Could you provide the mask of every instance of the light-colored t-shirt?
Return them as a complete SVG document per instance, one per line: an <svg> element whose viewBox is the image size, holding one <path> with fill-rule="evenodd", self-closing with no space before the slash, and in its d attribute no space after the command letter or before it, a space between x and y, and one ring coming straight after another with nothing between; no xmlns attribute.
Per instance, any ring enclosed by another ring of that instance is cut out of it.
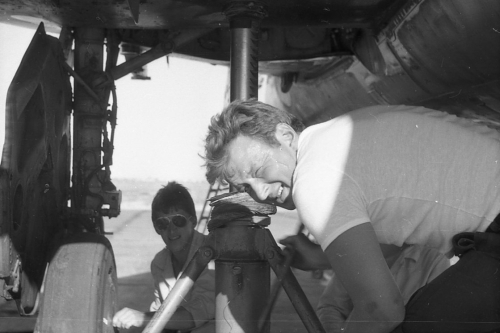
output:
<svg viewBox="0 0 500 333"><path fill-rule="evenodd" d="M391 272L403 298L405 305L409 301L410 297L419 289L431 281L450 266L450 260L434 249L417 246L409 246L402 251L390 267ZM352 301L344 288L338 279L334 275L328 283L318 302L317 311L318 316L324 327L327 332L339 331L343 324L353 309Z"/></svg>
<svg viewBox="0 0 500 333"><path fill-rule="evenodd" d="M371 222L380 243L401 246L405 243L433 247L444 253L451 251L451 236L464 231L484 231L500 211L500 137L497 131L464 119L438 111L418 107L404 106L375 106L354 111L320 124L309 127L299 137L296 169L294 175L293 198L300 218L324 249L343 232L362 223Z"/></svg>
<svg viewBox="0 0 500 333"><path fill-rule="evenodd" d="M210 262L195 282L192 288L183 300L180 306L184 307L193 317L196 327L190 331L196 333L215 333L215 272L213 262ZM177 277L175 276L171 258L171 252L166 248L157 253L151 264L151 272L153 277L155 290L154 293L155 299L150 307L150 311L157 311L174 286L178 278L183 272L197 251L204 243L205 236L197 231L195 231L186 263Z"/></svg>

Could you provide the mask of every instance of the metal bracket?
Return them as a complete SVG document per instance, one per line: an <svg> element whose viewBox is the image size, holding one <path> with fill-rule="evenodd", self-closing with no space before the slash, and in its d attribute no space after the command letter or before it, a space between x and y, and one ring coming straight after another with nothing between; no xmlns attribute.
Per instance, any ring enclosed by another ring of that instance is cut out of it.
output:
<svg viewBox="0 0 500 333"><path fill-rule="evenodd" d="M234 17L247 17L255 19L262 19L268 16L265 4L261 2L257 1L238 0L234 1L234 0L228 3L223 9L223 13L230 19Z"/></svg>
<svg viewBox="0 0 500 333"><path fill-rule="evenodd" d="M8 300L12 300L16 297L12 294L17 294L20 290L22 266L21 259L17 258L14 266L8 279L4 280L3 297Z"/></svg>

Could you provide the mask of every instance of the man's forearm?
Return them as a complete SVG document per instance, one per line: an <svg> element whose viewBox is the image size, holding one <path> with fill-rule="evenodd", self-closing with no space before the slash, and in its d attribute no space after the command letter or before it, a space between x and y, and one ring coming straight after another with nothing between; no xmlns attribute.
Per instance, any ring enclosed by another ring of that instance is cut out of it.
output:
<svg viewBox="0 0 500 333"><path fill-rule="evenodd" d="M287 237L279 242L282 244L294 248L295 252L291 266L303 270L327 269L331 268L328 258L324 253L320 246L310 241L304 234L301 233L297 235Z"/></svg>
<svg viewBox="0 0 500 333"><path fill-rule="evenodd" d="M310 251L306 254L308 258L308 260L310 264L311 265L310 270L321 269L319 270L324 270L331 269L331 266L329 260L328 262L328 258L319 245L316 244L311 247Z"/></svg>
<svg viewBox="0 0 500 333"><path fill-rule="evenodd" d="M310 244L307 248L299 249L300 252L296 254L292 266L298 268L302 270L323 270L332 269L327 257L319 245L315 244L314 245Z"/></svg>

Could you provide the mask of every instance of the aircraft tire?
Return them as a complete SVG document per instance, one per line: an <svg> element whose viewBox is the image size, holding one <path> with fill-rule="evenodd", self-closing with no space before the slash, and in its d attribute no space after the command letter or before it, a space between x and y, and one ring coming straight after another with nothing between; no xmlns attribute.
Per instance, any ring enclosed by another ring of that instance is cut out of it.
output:
<svg viewBox="0 0 500 333"><path fill-rule="evenodd" d="M57 248L54 255L49 263L47 274L42 289L42 295L39 314L34 332L68 333L110 333L115 332L111 322L116 309L117 279L115 262L111 244L104 236L91 233L81 233L66 237Z"/></svg>

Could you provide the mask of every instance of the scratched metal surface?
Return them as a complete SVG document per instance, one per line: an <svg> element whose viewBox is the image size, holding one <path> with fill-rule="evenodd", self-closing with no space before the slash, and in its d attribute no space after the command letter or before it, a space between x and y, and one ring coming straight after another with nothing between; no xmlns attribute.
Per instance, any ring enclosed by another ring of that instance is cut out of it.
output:
<svg viewBox="0 0 500 333"><path fill-rule="evenodd" d="M267 89L262 99L297 115L308 125L327 120L351 110L375 104L402 104L427 106L474 119L497 129L500 121L500 29L500 3L493 1L472 2L468 1L425 1L410 4L377 37L377 44L384 61L384 72L374 74L367 69L371 64L362 64L356 56L332 57L330 61L304 69L296 69L296 79L288 91L281 89L283 77L279 75L269 76Z"/></svg>
<svg viewBox="0 0 500 333"><path fill-rule="evenodd" d="M205 1L201 0L129 0L59 0L55 1L37 0L1 0L0 5L0 20L8 20L8 14L41 17L59 24L74 26L90 26L110 28L175 28L208 26L215 27L228 24L226 19L222 12L228 2L224 0ZM382 18L395 7L399 6L404 0L329 0L325 1L317 0L263 0L259 2L266 5L268 14L263 23L264 26L299 25L311 24L316 25L357 26L370 26L374 20L378 20ZM134 4L138 5L139 23L135 23L130 9Z"/></svg>

